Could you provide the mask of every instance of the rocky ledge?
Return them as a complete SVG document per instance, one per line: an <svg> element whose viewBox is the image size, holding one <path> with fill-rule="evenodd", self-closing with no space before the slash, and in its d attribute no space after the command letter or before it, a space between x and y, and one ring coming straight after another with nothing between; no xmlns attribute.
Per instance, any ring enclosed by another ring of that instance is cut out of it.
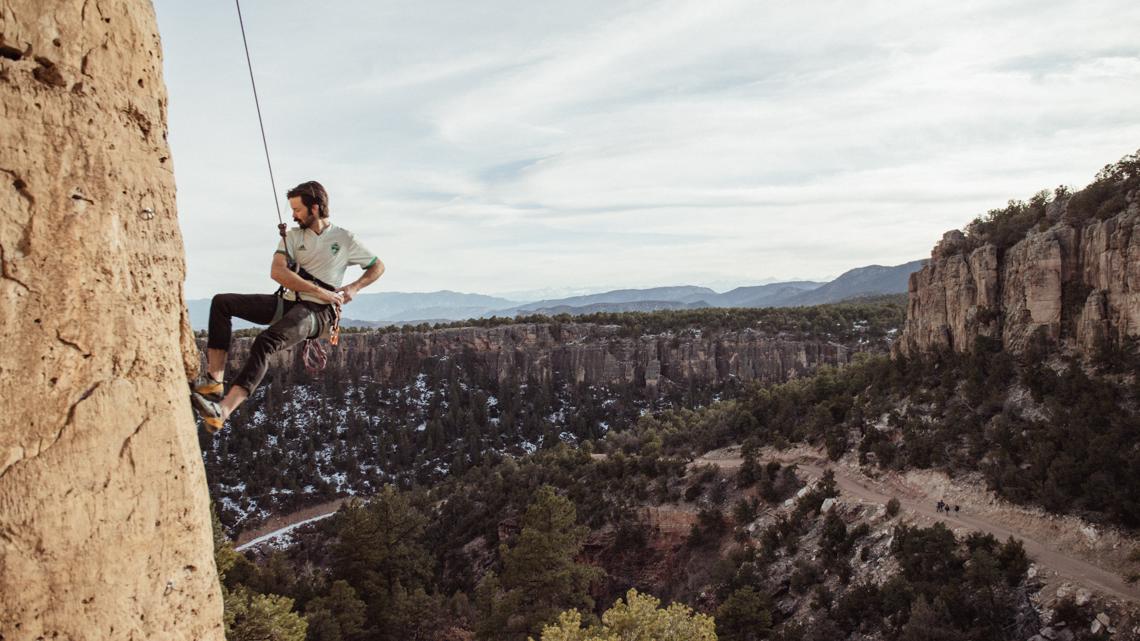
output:
<svg viewBox="0 0 1140 641"><path fill-rule="evenodd" d="M908 311L903 333L895 347L904 355L946 349L962 352L972 349L979 336L994 339L1006 350L1022 353L1040 340L1052 344L1069 342L1086 353L1103 344L1119 344L1140 334L1140 195L1134 190L1125 195L1126 209L1108 218L1076 222L1065 217L1066 201L1050 203L1046 228L1031 230L1017 243L1002 251L991 242L974 247L960 230L948 231L934 248L930 262L910 277Z"/></svg>

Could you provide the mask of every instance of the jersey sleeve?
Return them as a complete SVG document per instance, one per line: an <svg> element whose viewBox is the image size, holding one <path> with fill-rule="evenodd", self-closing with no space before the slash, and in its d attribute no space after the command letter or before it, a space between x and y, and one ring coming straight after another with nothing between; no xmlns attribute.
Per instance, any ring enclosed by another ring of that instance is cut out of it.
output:
<svg viewBox="0 0 1140 641"><path fill-rule="evenodd" d="M357 239L355 235L350 235L350 246L347 261L349 265L357 265L366 269L372 266L378 260L378 256L367 248Z"/></svg>

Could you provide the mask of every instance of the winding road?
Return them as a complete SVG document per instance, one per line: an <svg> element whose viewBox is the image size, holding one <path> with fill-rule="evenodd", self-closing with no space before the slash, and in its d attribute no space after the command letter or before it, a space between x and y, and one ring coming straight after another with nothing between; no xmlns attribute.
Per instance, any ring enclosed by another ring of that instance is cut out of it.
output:
<svg viewBox="0 0 1140 641"><path fill-rule="evenodd" d="M931 522L940 521L952 529L976 531L992 534L1001 542L1010 537L1022 540L1026 552L1035 563L1054 572L1060 577L1111 597L1140 603L1140 586L1128 583L1116 572L1072 555L1045 541L1041 541L1016 528L981 514L973 514L967 511L950 514L939 512L935 506L941 497L900 481L889 475L881 479L873 479L842 465L831 464L822 454L805 453L803 449L786 452L766 450L759 457L762 461L775 460L785 464L796 464L800 472L814 479L821 477L825 469L833 470L842 500L884 505L890 498L898 499L903 510ZM744 463L737 446L707 453L695 460L694 464L710 463L725 470L733 470Z"/></svg>
<svg viewBox="0 0 1140 641"><path fill-rule="evenodd" d="M833 469L840 492L840 499L869 504L883 505L891 498L897 498L904 512L931 523L942 522L952 529L989 533L1003 541L1011 536L1022 541L1026 552L1039 567L1050 570L1060 578L1111 597L1140 603L1140 586L1127 583L1119 573L1072 554L1053 541L1044 541L1006 521L987 514L985 510L975 514L967 504L965 511L949 514L937 511L935 504L942 498L939 494L903 481L894 474L875 479L847 466L833 464L821 453L798 448L785 451L765 449L759 458L763 461L775 460L785 464L796 464L802 475L815 479L821 477L825 469ZM238 551L250 548L286 533L304 522L313 521L335 513L344 499L333 501L275 518L263 527L241 534L236 541ZM706 453L694 461L693 465L712 464L726 471L736 470L743 462L737 446Z"/></svg>

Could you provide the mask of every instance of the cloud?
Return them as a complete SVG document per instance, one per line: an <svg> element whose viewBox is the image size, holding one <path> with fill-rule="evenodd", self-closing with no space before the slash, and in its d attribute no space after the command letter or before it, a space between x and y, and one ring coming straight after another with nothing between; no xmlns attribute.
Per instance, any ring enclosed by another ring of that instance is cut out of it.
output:
<svg viewBox="0 0 1140 641"><path fill-rule="evenodd" d="M389 266L385 289L503 291L586 284L624 286L831 276L864 263L897 263L926 255L941 234L996 206L1058 184L1084 185L1098 168L1140 147L1135 107L1140 101L1140 49L1133 40L1140 9L1127 2L869 3L811 2L788 5L739 1L641 1L561 3L502 2L387 5L347 2L318 7L295 1L252 6L246 15L279 190L315 176L331 189L335 221L369 239ZM190 271L186 287L192 296L264 282L262 247L272 245L275 219L234 16L218 8L190 11L171 0L156 3L167 59L172 143ZM201 47L203 32L218 34L216 45Z"/></svg>

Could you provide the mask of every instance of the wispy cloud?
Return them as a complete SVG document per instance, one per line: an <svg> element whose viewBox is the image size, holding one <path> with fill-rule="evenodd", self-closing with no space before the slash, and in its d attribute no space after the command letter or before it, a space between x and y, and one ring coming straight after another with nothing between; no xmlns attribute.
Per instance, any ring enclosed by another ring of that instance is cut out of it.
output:
<svg viewBox="0 0 1140 641"><path fill-rule="evenodd" d="M1140 50L1133 35L1140 9L1129 2L892 2L771 4L732 0L529 3L520 1L396 5L344 2L318 8L300 1L253 4L246 15L280 189L315 176L331 189L335 220L369 240L390 267L384 286L398 290L455 289L498 291L587 284L625 286L832 276L859 264L901 262L925 255L944 230L961 226L985 210L1061 183L1081 185L1102 165L1140 147ZM166 52L172 142L193 297L224 289L266 289L265 257L272 249L274 216L234 16L217 6L192 11L171 0L156 3ZM201 47L201 32L217 34L217 45Z"/></svg>

